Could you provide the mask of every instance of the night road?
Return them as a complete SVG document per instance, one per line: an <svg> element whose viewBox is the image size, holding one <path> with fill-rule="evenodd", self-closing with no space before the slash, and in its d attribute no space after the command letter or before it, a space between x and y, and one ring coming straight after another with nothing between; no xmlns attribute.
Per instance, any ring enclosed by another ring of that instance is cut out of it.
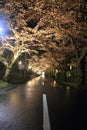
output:
<svg viewBox="0 0 87 130"><path fill-rule="evenodd" d="M3 93L0 93L0 130L83 130L87 129L87 96L85 95L81 92L74 88L68 87L70 86L63 87L59 85L58 84L57 86L55 81L48 81L39 77L28 82L24 85L20 85L17 87L11 90L9 90Z"/></svg>

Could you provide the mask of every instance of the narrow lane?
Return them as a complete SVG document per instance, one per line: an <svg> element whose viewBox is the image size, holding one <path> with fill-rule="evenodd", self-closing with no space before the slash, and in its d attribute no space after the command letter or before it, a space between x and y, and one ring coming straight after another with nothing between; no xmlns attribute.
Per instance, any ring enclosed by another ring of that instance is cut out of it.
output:
<svg viewBox="0 0 87 130"><path fill-rule="evenodd" d="M7 91L5 94L1 94L0 97L0 130L47 130L48 128L52 130L84 130L87 126L86 120L87 116L87 96L82 94L81 92L74 88L67 86L66 87L58 85L55 81L48 80L38 77L40 78L36 78L28 82L24 85L21 85L12 90ZM42 115L45 113L47 116ZM47 107L48 105L48 109Z"/></svg>

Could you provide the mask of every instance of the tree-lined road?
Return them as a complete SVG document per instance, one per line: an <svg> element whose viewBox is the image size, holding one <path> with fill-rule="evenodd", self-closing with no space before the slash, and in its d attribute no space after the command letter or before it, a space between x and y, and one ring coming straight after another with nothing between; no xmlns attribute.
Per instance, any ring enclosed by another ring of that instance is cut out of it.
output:
<svg viewBox="0 0 87 130"><path fill-rule="evenodd" d="M61 85L56 85L56 82L54 81L47 81L46 79L44 80L40 77L38 77L28 82L24 85L20 85L17 87L11 90L9 90L4 93L0 94L0 130L48 130L49 129L54 130L84 130L86 126L87 129L86 119L87 117L87 96L82 94L81 92L74 88L70 88L69 86L65 87L59 86Z"/></svg>

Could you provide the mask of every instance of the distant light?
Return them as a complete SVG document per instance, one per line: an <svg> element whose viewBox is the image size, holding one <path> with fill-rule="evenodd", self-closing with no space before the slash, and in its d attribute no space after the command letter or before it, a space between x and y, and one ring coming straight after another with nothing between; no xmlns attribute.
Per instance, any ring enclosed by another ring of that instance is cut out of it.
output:
<svg viewBox="0 0 87 130"><path fill-rule="evenodd" d="M32 68L31 65L28 65L28 69L31 69Z"/></svg>
<svg viewBox="0 0 87 130"><path fill-rule="evenodd" d="M70 70L72 70L72 65L70 65Z"/></svg>
<svg viewBox="0 0 87 130"><path fill-rule="evenodd" d="M42 73L41 77L44 78L45 78L45 72L42 72Z"/></svg>
<svg viewBox="0 0 87 130"><path fill-rule="evenodd" d="M18 62L19 70L24 70L25 66L23 65L22 61L20 61Z"/></svg>
<svg viewBox="0 0 87 130"><path fill-rule="evenodd" d="M18 64L21 65L22 63L22 61L19 61Z"/></svg>

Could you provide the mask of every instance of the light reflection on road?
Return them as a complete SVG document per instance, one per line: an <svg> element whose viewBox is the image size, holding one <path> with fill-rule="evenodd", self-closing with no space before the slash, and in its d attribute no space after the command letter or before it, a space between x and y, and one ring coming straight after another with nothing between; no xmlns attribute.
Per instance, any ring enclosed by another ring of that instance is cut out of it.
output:
<svg viewBox="0 0 87 130"><path fill-rule="evenodd" d="M14 89L9 91L7 97L6 99L5 97L5 102L3 103L0 102L0 120L5 120L3 121L10 119L15 116L16 113L19 112L20 112L21 107L25 107L21 104L24 102L28 102L29 99L33 99L34 95L34 91L36 87L36 91L38 91L38 86L45 86L45 85L48 81L47 82L45 78L38 77L34 79L31 79L33 80L27 82L25 85L21 86L18 87ZM51 84L51 88L52 86L55 87L56 87L56 82L55 80L53 81L49 81L48 85L49 84ZM3 96L5 96L4 94Z"/></svg>
<svg viewBox="0 0 87 130"><path fill-rule="evenodd" d="M38 84L38 82L40 79L40 77L36 77L38 78L35 78L29 81L25 84L27 88L28 87L32 87Z"/></svg>
<svg viewBox="0 0 87 130"><path fill-rule="evenodd" d="M79 112L79 108L84 105L85 107L85 102L82 102L85 100L82 100L82 95L75 89L68 86L61 86L54 80L49 80L45 78L41 77L36 77L38 78L33 79L25 84L24 85L20 85L17 87L11 90L7 91L7 93L5 94L0 95L0 130L43 130L39 128L42 126L42 105L43 107L42 100L42 95L44 92L47 96L48 106L50 106L50 115L54 114L53 115L52 118L52 122L54 118L54 115L56 119L58 117L58 121L56 120L56 126L58 123L59 120L59 125L62 124L62 114L65 113L64 118L66 121L67 124L67 114L69 118L71 112L76 112L74 116L77 114L77 116L76 123L78 118ZM82 109L81 111L83 116L83 110L85 109ZM53 127L55 123L55 122L53 122ZM64 120L63 124L65 121L65 120ZM39 125L38 126L38 127L35 126ZM81 105L79 104L82 103ZM70 113L68 113L69 111ZM57 114L58 116L56 116ZM63 109L60 109L61 108ZM78 114L77 113L78 111ZM71 116L72 118L72 115ZM69 122L69 119L68 120ZM37 128L39 129L36 129Z"/></svg>
<svg viewBox="0 0 87 130"><path fill-rule="evenodd" d="M40 77L39 77L37 78L36 78L30 81L23 85L21 85L11 90L7 91L7 93L6 93L2 95L1 94L0 103L0 130L5 130L3 129L9 130L13 130L10 128L14 128L14 130L18 130L19 128L20 123L21 125L21 130L27 127L29 127L30 129L31 125L29 126L25 125L29 123L27 123L27 119L30 120L30 124L31 124L31 120L35 120L34 119L37 115L37 114L42 112L40 111L41 112L36 112L39 111L38 108L40 109L39 104L41 104L41 93L42 95L40 87L41 86ZM32 125L33 126L38 124L35 124L35 122L32 122L32 124L34 124L35 125ZM22 127L22 123L24 126L24 128L23 128ZM43 118L39 119L41 120ZM40 113L39 115L41 115ZM42 121L38 121L40 122Z"/></svg>

